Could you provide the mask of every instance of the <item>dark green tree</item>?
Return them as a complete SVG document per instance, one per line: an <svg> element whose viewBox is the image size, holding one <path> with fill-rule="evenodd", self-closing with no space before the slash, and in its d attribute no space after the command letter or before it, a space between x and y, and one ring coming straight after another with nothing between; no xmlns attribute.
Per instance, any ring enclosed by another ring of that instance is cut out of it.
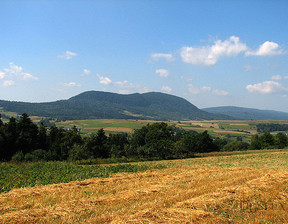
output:
<svg viewBox="0 0 288 224"><path fill-rule="evenodd" d="M18 134L16 142L17 148L21 150L24 154L32 151L36 149L37 149L38 141L38 129L37 125L32 122L32 121L26 113L23 113L18 122L17 123L17 134Z"/></svg>
<svg viewBox="0 0 288 224"><path fill-rule="evenodd" d="M256 134L252 136L250 144L249 149L254 150L261 149L262 146L261 145L260 138L259 140L259 136L260 135Z"/></svg>
<svg viewBox="0 0 288 224"><path fill-rule="evenodd" d="M271 133L269 132L265 132L264 134L259 137L259 140L261 144L261 148L264 149L274 148L275 146L275 140Z"/></svg>
<svg viewBox="0 0 288 224"><path fill-rule="evenodd" d="M249 144L245 142L239 141L235 141L231 142L224 146L222 151L240 151L247 150L249 146Z"/></svg>
<svg viewBox="0 0 288 224"><path fill-rule="evenodd" d="M93 134L87 138L85 140L85 146L87 151L95 158L108 158L110 153L109 148L107 144L107 135L106 137L105 132L102 128L97 131L97 134Z"/></svg>
<svg viewBox="0 0 288 224"><path fill-rule="evenodd" d="M281 149L282 148L284 148L288 146L288 136L283 133L277 133L275 137L275 143L277 147Z"/></svg>
<svg viewBox="0 0 288 224"><path fill-rule="evenodd" d="M208 133L208 131L205 131L197 135L197 141L196 151L200 153L210 152L214 151L218 151L218 147L213 142L213 140Z"/></svg>

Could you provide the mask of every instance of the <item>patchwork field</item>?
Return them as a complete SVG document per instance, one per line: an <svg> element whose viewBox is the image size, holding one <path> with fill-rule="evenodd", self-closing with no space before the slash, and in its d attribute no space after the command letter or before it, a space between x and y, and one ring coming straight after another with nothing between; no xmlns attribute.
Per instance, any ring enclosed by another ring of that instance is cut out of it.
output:
<svg viewBox="0 0 288 224"><path fill-rule="evenodd" d="M58 184L28 188L14 189L6 193L0 193L0 223L288 223L288 150L275 150L271 151L250 151L240 154L229 155L219 153L202 155L206 157L181 160L165 161L157 161L132 164L144 164L150 167L158 166L163 168L133 173L122 173L112 174L110 178L97 178L71 182L63 184Z"/></svg>
<svg viewBox="0 0 288 224"><path fill-rule="evenodd" d="M226 137L231 138L236 140L237 137L241 137L245 141L249 141L252 135L257 134L257 130L256 125L260 123L271 123L288 124L288 121L236 121L238 120L226 121L222 120L218 121L212 120L214 121L173 121L165 122L170 125L174 125L179 128L182 128L186 130L191 130L195 131L200 132L207 130L209 134L213 137ZM71 127L75 126L81 129L82 134L96 133L100 128L103 128L107 134L112 133L118 133L122 132L130 134L136 129L140 129L142 126L153 123L158 121L140 120L132 120L110 119L95 119L93 120L78 120L61 122L57 122L56 125L60 127Z"/></svg>

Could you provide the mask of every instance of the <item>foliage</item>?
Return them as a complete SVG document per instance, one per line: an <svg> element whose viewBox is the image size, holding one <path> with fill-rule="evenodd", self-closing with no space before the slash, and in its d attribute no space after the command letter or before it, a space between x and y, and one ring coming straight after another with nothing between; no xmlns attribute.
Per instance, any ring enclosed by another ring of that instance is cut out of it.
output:
<svg viewBox="0 0 288 224"><path fill-rule="evenodd" d="M269 132L282 131L288 131L288 124L282 124L268 123L270 124L260 123L262 124L257 124L256 127L257 127L257 131L261 133Z"/></svg>
<svg viewBox="0 0 288 224"><path fill-rule="evenodd" d="M60 183L64 183L72 181L80 181L86 179L98 177L108 177L111 173L128 172L134 172L147 170L152 168L152 166L142 165L121 164L117 165L105 166L85 166L77 165L73 163L65 162L36 162L32 163L22 163L18 164L12 163L0 163L0 192L6 192L13 188L32 187L38 185L44 185ZM165 168L162 165L161 168ZM157 168L161 167L155 166Z"/></svg>
<svg viewBox="0 0 288 224"><path fill-rule="evenodd" d="M247 150L249 146L249 144L245 142L239 141L234 141L232 142L231 142L227 144L224 146L222 151L238 151Z"/></svg>
<svg viewBox="0 0 288 224"><path fill-rule="evenodd" d="M252 149L265 149L280 148L284 148L288 146L288 136L282 133L279 133L274 136L269 132L265 132L265 133L259 136L258 134L252 136L251 143L249 148Z"/></svg>
<svg viewBox="0 0 288 224"><path fill-rule="evenodd" d="M7 123L0 122L0 160L5 161L63 161L67 160L71 161L95 159L122 158L131 158L135 160L180 158L191 157L196 153L200 153L233 150L243 150L247 149L248 143L244 143L241 136L237 136L233 139L222 139L218 138L214 139L209 135L207 130L200 133L188 131L163 122L148 124L139 129L137 129L129 136L126 134L106 134L103 128L99 129L96 134L81 136L75 125L73 128L61 128L54 126L47 128L41 123L39 127L33 123L27 114L23 114L18 120L12 117ZM260 149L285 148L288 144L288 137L282 133L275 135L268 132L261 135L254 135L251 139L250 149ZM236 138L237 142L230 142Z"/></svg>

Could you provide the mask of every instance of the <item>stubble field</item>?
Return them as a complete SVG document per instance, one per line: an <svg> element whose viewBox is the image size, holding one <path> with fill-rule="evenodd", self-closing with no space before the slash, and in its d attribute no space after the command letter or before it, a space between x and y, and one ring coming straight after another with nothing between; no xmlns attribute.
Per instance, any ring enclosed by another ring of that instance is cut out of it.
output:
<svg viewBox="0 0 288 224"><path fill-rule="evenodd" d="M218 154L211 156L182 160L145 162L146 166L156 167L156 165L166 169L153 169L142 172L113 174L110 178L97 178L71 182L63 184L58 184L28 188L16 189L0 194L0 223L288 223L288 150L276 150L275 151L249 152L242 154L228 155Z"/></svg>

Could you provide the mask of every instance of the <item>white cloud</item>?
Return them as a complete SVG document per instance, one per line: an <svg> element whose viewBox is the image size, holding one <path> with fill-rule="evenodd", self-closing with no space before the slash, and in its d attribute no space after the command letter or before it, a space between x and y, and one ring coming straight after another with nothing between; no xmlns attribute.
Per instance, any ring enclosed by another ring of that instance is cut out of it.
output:
<svg viewBox="0 0 288 224"><path fill-rule="evenodd" d="M286 88L281 84L279 82L273 81L265 81L261 83L247 85L246 88L249 92L256 92L264 94L268 94L272 93L283 92L288 91L288 88Z"/></svg>
<svg viewBox="0 0 288 224"><path fill-rule="evenodd" d="M11 62L9 64L9 68L4 68L4 72L0 71L0 79L7 77L10 79L14 79L31 80L38 80L38 78L28 73L24 72L22 67L14 64L15 63Z"/></svg>
<svg viewBox="0 0 288 224"><path fill-rule="evenodd" d="M154 72L157 74L161 77L164 78L168 77L169 73L169 71L165 69L158 69Z"/></svg>
<svg viewBox="0 0 288 224"><path fill-rule="evenodd" d="M134 88L134 85L126 80L124 81L118 81L114 83L116 85L120 87L121 88Z"/></svg>
<svg viewBox="0 0 288 224"><path fill-rule="evenodd" d="M186 82L190 82L193 81L193 78L189 77L181 76L180 78L186 81Z"/></svg>
<svg viewBox="0 0 288 224"><path fill-rule="evenodd" d="M288 78L288 76L284 76L284 79L287 80Z"/></svg>
<svg viewBox="0 0 288 224"><path fill-rule="evenodd" d="M64 86L67 87L81 87L81 84L74 82L70 82L68 83L64 83Z"/></svg>
<svg viewBox="0 0 288 224"><path fill-rule="evenodd" d="M201 90L207 92L211 91L212 89L212 88L208 86L205 86L201 87Z"/></svg>
<svg viewBox="0 0 288 224"><path fill-rule="evenodd" d="M194 95L196 95L200 93L200 90L198 88L193 86L192 84L188 84L188 91Z"/></svg>
<svg viewBox="0 0 288 224"><path fill-rule="evenodd" d="M213 89L212 87L208 86L203 86L200 88L198 88L194 86L191 84L189 84L188 87L188 91L194 95L205 92L209 92L215 95L222 96L230 95L228 94L230 93L224 90Z"/></svg>
<svg viewBox="0 0 288 224"><path fill-rule="evenodd" d="M108 85L111 84L112 81L110 81L112 80L107 77L100 76L98 73L97 75L99 79L99 83L104 85Z"/></svg>
<svg viewBox="0 0 288 224"><path fill-rule="evenodd" d="M223 96L229 95L229 93L227 91L215 89L216 90L211 91L216 95Z"/></svg>
<svg viewBox="0 0 288 224"><path fill-rule="evenodd" d="M0 71L0 79L4 79L5 75L5 73Z"/></svg>
<svg viewBox="0 0 288 224"><path fill-rule="evenodd" d="M87 76L91 74L91 71L87 69L84 69L82 74L80 75L83 76Z"/></svg>
<svg viewBox="0 0 288 224"><path fill-rule="evenodd" d="M69 60L73 57L78 55L77 54L77 53L69 51L67 51L63 54L58 56L59 58L63 58Z"/></svg>
<svg viewBox="0 0 288 224"><path fill-rule="evenodd" d="M152 53L150 57L152 57L150 58L156 61L158 61L160 59L165 59L167 61L174 61L175 59L172 54L158 53L153 53L153 55Z"/></svg>
<svg viewBox="0 0 288 224"><path fill-rule="evenodd" d="M279 75L274 75L274 77L273 75L271 79L274 80L281 80L283 78Z"/></svg>
<svg viewBox="0 0 288 224"><path fill-rule="evenodd" d="M245 67L244 65L244 70L247 72L252 70L252 66L248 65L246 65Z"/></svg>
<svg viewBox="0 0 288 224"><path fill-rule="evenodd" d="M235 56L242 52L247 50L247 48L246 44L242 43L241 42L239 38L240 37L231 36L230 38L224 41L218 40L216 40L212 46L194 47L184 47L182 48L180 53L183 61L187 63L189 63L197 65L208 65L206 66L214 65L216 64L220 57L226 57Z"/></svg>
<svg viewBox="0 0 288 224"><path fill-rule="evenodd" d="M125 89L121 89L117 92L120 94L129 94L132 92L129 90Z"/></svg>
<svg viewBox="0 0 288 224"><path fill-rule="evenodd" d="M281 49L280 48L278 44L274 42L266 41L266 42L259 46L258 50L254 51L247 51L245 55L250 56L264 56L279 55L284 54L283 50Z"/></svg>
<svg viewBox="0 0 288 224"><path fill-rule="evenodd" d="M32 75L27 73L23 73L23 79L26 80L38 80L38 78L33 76Z"/></svg>
<svg viewBox="0 0 288 224"><path fill-rule="evenodd" d="M162 86L161 90L165 92L166 92L170 93L172 90L173 89L168 86Z"/></svg>
<svg viewBox="0 0 288 224"><path fill-rule="evenodd" d="M11 80L5 80L3 84L3 86L8 87L6 86L11 86L15 85L15 81Z"/></svg>

